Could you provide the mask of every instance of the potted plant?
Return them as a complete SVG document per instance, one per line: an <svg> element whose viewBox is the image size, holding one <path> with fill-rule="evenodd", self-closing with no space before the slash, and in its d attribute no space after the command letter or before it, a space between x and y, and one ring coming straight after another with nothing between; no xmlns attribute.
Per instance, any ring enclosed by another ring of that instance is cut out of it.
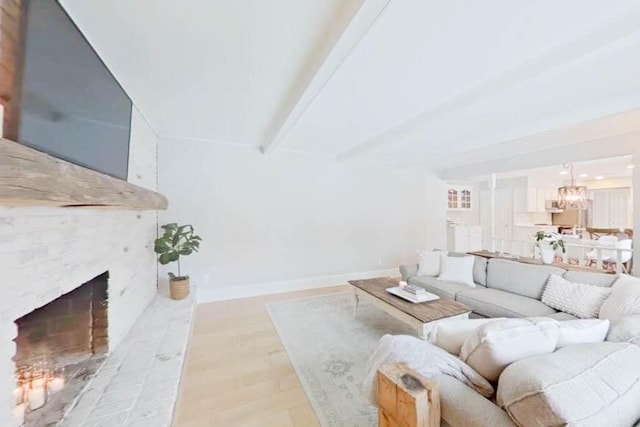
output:
<svg viewBox="0 0 640 427"><path fill-rule="evenodd" d="M164 231L163 235L155 240L154 250L159 256L159 264L166 265L173 262L177 262L178 272L177 276L171 272L168 273L170 280L170 294L171 298L177 300L186 298L189 294L189 276L182 276L180 265L180 257L189 255L199 250L199 246L202 238L194 234L194 228L190 225L179 225L176 223L172 223L161 226Z"/></svg>
<svg viewBox="0 0 640 427"><path fill-rule="evenodd" d="M540 231L535 234L537 245L540 249L542 260L544 264L550 264L554 263L556 251L561 248L563 253L566 253L565 243L561 236L557 233L547 233Z"/></svg>

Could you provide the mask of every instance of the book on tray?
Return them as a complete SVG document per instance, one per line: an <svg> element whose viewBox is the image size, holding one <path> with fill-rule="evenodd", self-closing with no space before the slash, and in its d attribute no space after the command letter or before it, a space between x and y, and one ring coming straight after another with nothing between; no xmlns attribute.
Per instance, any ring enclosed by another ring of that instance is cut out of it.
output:
<svg viewBox="0 0 640 427"><path fill-rule="evenodd" d="M425 288L420 287L415 285L407 285L402 288L405 291L415 295L424 295L427 293Z"/></svg>

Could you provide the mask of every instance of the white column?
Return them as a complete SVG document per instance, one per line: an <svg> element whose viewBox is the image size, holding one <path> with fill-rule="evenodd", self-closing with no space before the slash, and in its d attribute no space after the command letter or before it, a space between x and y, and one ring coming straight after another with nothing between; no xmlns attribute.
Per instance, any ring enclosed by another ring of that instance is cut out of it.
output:
<svg viewBox="0 0 640 427"><path fill-rule="evenodd" d="M638 147L632 157L632 161L635 166L633 170L633 218L634 240L633 244L634 250L634 261L633 274L636 276L640 276L640 147Z"/></svg>
<svg viewBox="0 0 640 427"><path fill-rule="evenodd" d="M490 186L490 240L490 250L495 253L496 249L496 245L495 240L496 234L495 225L496 225L495 216L496 180L497 178L495 173L491 175Z"/></svg>

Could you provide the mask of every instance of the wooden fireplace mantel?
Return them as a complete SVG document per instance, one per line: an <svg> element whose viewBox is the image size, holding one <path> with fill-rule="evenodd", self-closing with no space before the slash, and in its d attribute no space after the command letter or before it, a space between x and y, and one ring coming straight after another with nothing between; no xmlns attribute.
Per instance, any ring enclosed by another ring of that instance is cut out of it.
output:
<svg viewBox="0 0 640 427"><path fill-rule="evenodd" d="M102 208L140 210L165 210L169 204L166 197L156 192L131 184L127 182L65 161L9 140L0 138L0 205L11 206L49 206Z"/></svg>

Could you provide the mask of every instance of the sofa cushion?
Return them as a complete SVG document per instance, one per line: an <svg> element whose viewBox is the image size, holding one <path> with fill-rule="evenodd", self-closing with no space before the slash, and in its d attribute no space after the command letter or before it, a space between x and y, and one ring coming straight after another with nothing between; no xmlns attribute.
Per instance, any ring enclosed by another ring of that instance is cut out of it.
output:
<svg viewBox="0 0 640 427"><path fill-rule="evenodd" d="M534 299L495 289L482 288L471 289L467 288L456 293L456 300L466 305L478 314L489 317L526 317L545 316L557 312L536 299Z"/></svg>
<svg viewBox="0 0 640 427"><path fill-rule="evenodd" d="M443 254L447 254L445 252L434 250L422 250L418 252L418 270L417 275L422 276L436 276L440 274L440 270L441 258Z"/></svg>
<svg viewBox="0 0 640 427"><path fill-rule="evenodd" d="M441 405L442 427L447 426L484 427L488 426L495 427L517 427L506 412L497 406L490 400L484 397L471 388L452 377L447 375L439 375L433 378L438 384Z"/></svg>
<svg viewBox="0 0 640 427"><path fill-rule="evenodd" d="M634 342L640 339L640 315L633 315L620 318L612 323L606 340L614 342Z"/></svg>
<svg viewBox="0 0 640 427"><path fill-rule="evenodd" d="M466 256L449 256L446 254L442 254L441 258L440 273L437 280L440 280L468 285L470 287L476 287L473 276L475 260L475 257L470 255Z"/></svg>
<svg viewBox="0 0 640 427"><path fill-rule="evenodd" d="M487 267L488 261L486 258L478 256L474 256L475 258L473 273L474 282L479 285L486 286L487 278Z"/></svg>
<svg viewBox="0 0 640 427"><path fill-rule="evenodd" d="M581 318L596 318L601 307L611 293L612 289L603 287L570 282L562 277L555 275L551 275L542 297L542 302L547 305L560 311L566 312Z"/></svg>
<svg viewBox="0 0 640 427"><path fill-rule="evenodd" d="M558 313L548 314L544 316L547 317L551 318L555 320L561 321L574 320L579 319L579 318L568 313L560 312L556 312Z"/></svg>
<svg viewBox="0 0 640 427"><path fill-rule="evenodd" d="M513 261L498 259L491 259L488 264L487 271L487 287L501 290L540 300L550 274L554 274L562 276L566 270L554 266L532 265Z"/></svg>
<svg viewBox="0 0 640 427"><path fill-rule="evenodd" d="M589 285L605 287L611 287L617 279L616 275L612 274L596 273L580 271L566 271L563 276L566 280L577 283L581 283Z"/></svg>
<svg viewBox="0 0 640 427"><path fill-rule="evenodd" d="M417 275L418 269L418 265L416 264L409 264L407 265L400 265L399 269L402 279L402 280L406 281L411 277Z"/></svg>
<svg viewBox="0 0 640 427"><path fill-rule="evenodd" d="M474 331L464 343L461 349L460 358L485 378L490 381L496 381L504 369L509 365L519 360L542 354L550 353L555 350L560 333L557 321L546 318L529 318L525 319L507 319L486 323L478 327Z"/></svg>
<svg viewBox="0 0 640 427"><path fill-rule="evenodd" d="M500 377L497 395L497 403L506 410L518 425L622 426L633 425L640 417L640 347L626 343L615 343L605 342L564 347L551 354L537 356L516 362L506 368Z"/></svg>
<svg viewBox="0 0 640 427"><path fill-rule="evenodd" d="M578 320L559 321L557 322L560 332L557 346L560 347L579 344L603 342L608 335L610 324L609 320L591 319L576 319Z"/></svg>
<svg viewBox="0 0 640 427"><path fill-rule="evenodd" d="M433 326L427 338L430 343L445 350L454 355L459 355L463 344L474 332L478 327L490 322L506 319L504 318L478 318L476 319L451 319L441 322L434 322Z"/></svg>
<svg viewBox="0 0 640 427"><path fill-rule="evenodd" d="M611 295L605 300L600 309L599 316L602 319L606 318L613 322L626 316L640 314L640 278L627 275L623 275L613 284Z"/></svg>
<svg viewBox="0 0 640 427"><path fill-rule="evenodd" d="M469 286L452 282L439 280L435 277L429 276L414 276L408 279L408 283L413 285L420 286L426 289L426 290L443 298L455 300L456 295L459 291L472 289Z"/></svg>

